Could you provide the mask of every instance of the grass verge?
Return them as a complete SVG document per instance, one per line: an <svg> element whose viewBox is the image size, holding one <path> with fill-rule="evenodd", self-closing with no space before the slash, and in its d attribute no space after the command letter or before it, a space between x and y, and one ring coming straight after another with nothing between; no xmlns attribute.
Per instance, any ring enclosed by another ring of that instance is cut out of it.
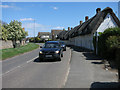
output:
<svg viewBox="0 0 120 90"><path fill-rule="evenodd" d="M22 46L18 48L12 48L4 49L0 50L0 54L2 55L2 60L4 60L11 57L21 54L23 54L23 53L31 51L38 48L40 46L38 45L33 43L29 43L26 45ZM1 59L1 55L0 57Z"/></svg>

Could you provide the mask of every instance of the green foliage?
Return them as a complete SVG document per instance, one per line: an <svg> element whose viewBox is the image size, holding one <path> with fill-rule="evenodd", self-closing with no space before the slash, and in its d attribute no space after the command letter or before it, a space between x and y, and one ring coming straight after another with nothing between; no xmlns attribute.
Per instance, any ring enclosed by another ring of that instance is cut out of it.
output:
<svg viewBox="0 0 120 90"><path fill-rule="evenodd" d="M7 28L9 33L8 36L10 40L15 40L15 41L21 38L22 36L22 30L21 23L15 20L13 21L12 21L8 24L8 28Z"/></svg>
<svg viewBox="0 0 120 90"><path fill-rule="evenodd" d="M41 39L39 37L35 37L35 42L40 42Z"/></svg>
<svg viewBox="0 0 120 90"><path fill-rule="evenodd" d="M2 30L2 39L6 41L7 41L8 36L8 32L7 29L2 26L1 28Z"/></svg>
<svg viewBox="0 0 120 90"><path fill-rule="evenodd" d="M13 20L15 21L11 21L8 25L5 25L1 28L4 28L2 30L2 34L3 38L2 36L3 40L7 40L8 39L13 41L13 46L16 47L17 43L16 45L16 41L19 40L21 43L22 39L24 39L28 34L28 32L24 32L26 31L22 28L22 23L17 21L18 20Z"/></svg>
<svg viewBox="0 0 120 90"><path fill-rule="evenodd" d="M110 28L106 29L103 33L99 34L98 41L98 55L102 56L102 57L110 60L110 59L114 60L113 59L115 60L115 54L116 50L120 43L120 39L119 41L120 37L120 28L116 27L114 28Z"/></svg>
<svg viewBox="0 0 120 90"><path fill-rule="evenodd" d="M0 41L2 38L2 27L0 22Z"/></svg>
<svg viewBox="0 0 120 90"><path fill-rule="evenodd" d="M29 39L30 42L34 42L34 38L33 37Z"/></svg>
<svg viewBox="0 0 120 90"><path fill-rule="evenodd" d="M120 69L120 46L118 49L117 47L116 54L116 63L118 68Z"/></svg>
<svg viewBox="0 0 120 90"><path fill-rule="evenodd" d="M7 41L8 36L8 32L6 28L5 29L5 24L3 27L0 23L0 39Z"/></svg>
<svg viewBox="0 0 120 90"><path fill-rule="evenodd" d="M106 44L107 48L113 48L117 47L115 48L119 47L120 43L120 36L112 36L108 37L108 39L106 40Z"/></svg>

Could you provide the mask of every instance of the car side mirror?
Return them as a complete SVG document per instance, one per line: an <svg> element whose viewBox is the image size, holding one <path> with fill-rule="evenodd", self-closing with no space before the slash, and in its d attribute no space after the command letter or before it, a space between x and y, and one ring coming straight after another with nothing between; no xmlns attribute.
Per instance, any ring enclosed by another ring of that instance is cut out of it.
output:
<svg viewBox="0 0 120 90"><path fill-rule="evenodd" d="M61 45L61 49L62 48L65 46Z"/></svg>
<svg viewBox="0 0 120 90"><path fill-rule="evenodd" d="M39 47L42 48L42 46Z"/></svg>

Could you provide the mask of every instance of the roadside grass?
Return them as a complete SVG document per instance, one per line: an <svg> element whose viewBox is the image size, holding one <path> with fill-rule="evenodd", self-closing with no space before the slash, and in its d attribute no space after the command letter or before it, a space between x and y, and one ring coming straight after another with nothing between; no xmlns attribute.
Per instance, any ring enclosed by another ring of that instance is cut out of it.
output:
<svg viewBox="0 0 120 90"><path fill-rule="evenodd" d="M31 51L38 48L40 46L38 45L33 43L29 43L26 45L22 46L18 48L12 48L4 49L0 50L0 54L1 54L0 58L2 58L2 60L4 60L11 57L21 54L23 54L23 53ZM1 56L2 56L3 57L1 57Z"/></svg>

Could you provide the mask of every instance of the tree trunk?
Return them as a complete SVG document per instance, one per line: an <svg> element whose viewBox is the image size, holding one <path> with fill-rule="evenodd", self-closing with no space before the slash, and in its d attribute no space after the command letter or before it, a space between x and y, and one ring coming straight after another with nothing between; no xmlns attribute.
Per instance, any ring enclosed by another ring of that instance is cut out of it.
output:
<svg viewBox="0 0 120 90"><path fill-rule="evenodd" d="M13 44L13 48L16 48L16 40L12 40Z"/></svg>

